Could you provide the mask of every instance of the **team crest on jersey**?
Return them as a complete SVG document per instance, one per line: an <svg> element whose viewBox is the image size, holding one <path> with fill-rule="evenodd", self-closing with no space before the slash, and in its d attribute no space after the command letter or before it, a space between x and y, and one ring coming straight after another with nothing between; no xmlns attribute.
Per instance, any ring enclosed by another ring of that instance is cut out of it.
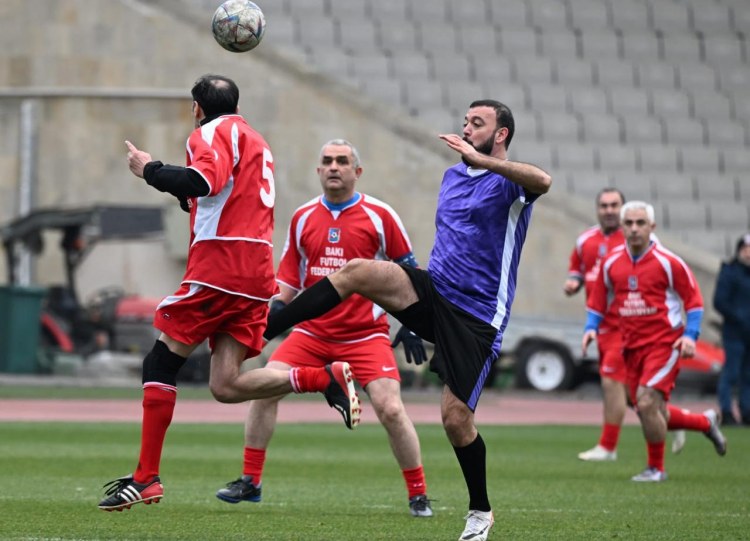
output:
<svg viewBox="0 0 750 541"><path fill-rule="evenodd" d="M337 243L339 242L341 237L341 233L340 228L336 228L331 227L329 230L328 237L328 241L331 243Z"/></svg>
<svg viewBox="0 0 750 541"><path fill-rule="evenodd" d="M638 281L637 276L629 276L628 279L628 285L629 289L633 291L638 289Z"/></svg>
<svg viewBox="0 0 750 541"><path fill-rule="evenodd" d="M601 258L605 257L607 255L608 247L606 243L603 243L599 245L598 250L598 257Z"/></svg>

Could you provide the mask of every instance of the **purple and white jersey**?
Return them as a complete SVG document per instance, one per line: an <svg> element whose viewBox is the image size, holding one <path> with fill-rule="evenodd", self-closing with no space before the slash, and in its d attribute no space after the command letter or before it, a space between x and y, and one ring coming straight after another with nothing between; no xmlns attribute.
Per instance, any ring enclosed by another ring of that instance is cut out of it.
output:
<svg viewBox="0 0 750 541"><path fill-rule="evenodd" d="M509 317L516 286L516 277L521 251L529 224L533 202L539 194L527 194L522 187L491 171L471 168L460 162L445 172L438 198L436 217L436 235L428 266L428 271L439 293L453 304L499 330L501 336Z"/></svg>

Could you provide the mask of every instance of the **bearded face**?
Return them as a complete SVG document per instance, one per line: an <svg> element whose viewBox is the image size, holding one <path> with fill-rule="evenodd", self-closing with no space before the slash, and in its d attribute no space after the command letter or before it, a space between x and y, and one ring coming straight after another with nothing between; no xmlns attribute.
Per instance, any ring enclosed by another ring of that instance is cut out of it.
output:
<svg viewBox="0 0 750 541"><path fill-rule="evenodd" d="M480 153L487 155L491 155L494 145L494 140L496 133L493 132L486 140L482 142L477 144L473 144L467 137L462 138L473 147ZM467 165L471 165L466 159L465 157L462 157L462 161Z"/></svg>

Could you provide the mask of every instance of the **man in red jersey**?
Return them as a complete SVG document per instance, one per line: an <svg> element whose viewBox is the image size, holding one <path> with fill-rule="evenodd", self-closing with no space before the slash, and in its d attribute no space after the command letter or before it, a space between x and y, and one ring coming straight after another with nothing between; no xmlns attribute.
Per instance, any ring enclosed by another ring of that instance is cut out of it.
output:
<svg viewBox="0 0 750 541"><path fill-rule="evenodd" d="M323 145L317 170L323 193L294 211L277 275L281 293L272 305L272 311L285 306L302 290L308 288L353 258L384 259L416 266L409 239L400 219L391 207L375 198L356 191L356 184L362 172L358 150L346 140L334 139ZM285 370L296 367L323 367L338 360L348 360L355 378L367 392L378 418L386 430L392 450L406 483L411 514L416 517L432 517L432 511L427 495L419 441L415 428L406 413L400 394L400 377L389 337L389 325L385 311L361 295L354 295L326 314L299 324L271 355L266 367ZM275 427L278 404L281 396L251 402L245 426L245 444L242 476L216 493L218 498L229 503L259 502L266 451ZM406 339L407 357L414 355L417 365L426 359L421 340L402 328L398 336Z"/></svg>
<svg viewBox="0 0 750 541"><path fill-rule="evenodd" d="M128 509L135 503L157 503L163 496L163 488L158 475L163 443L175 407L177 374L191 352L207 338L212 348L210 390L218 401L230 403L282 395L292 392L323 392L330 404L341 412L348 427L353 427L358 420L359 405L348 364L340 363L318 368L298 368L290 372L266 368L240 373L241 362L261 352L268 311L268 302L277 291L273 270L272 238L275 195L272 154L267 143L238 113L239 90L233 80L217 75L204 75L192 87L192 111L195 127L187 142L187 167L164 165L126 140L129 167L132 173L160 191L170 193L179 199L182 208L190 212L191 237L186 271L179 289L161 302L155 315L154 326L162 332L143 362L143 418L140 456L135 472L108 483L107 496L99 504L99 508L108 511Z"/></svg>
<svg viewBox="0 0 750 541"><path fill-rule="evenodd" d="M614 461L617 457L617 444L627 408L626 373L622 352L622 343L616 308L612 305L600 325L597 339L600 379L603 396L603 426L598 444L591 449L578 454L578 459L586 461ZM623 245L625 240L620 224L620 210L625 201L624 194L615 188L603 188L596 197L597 217L599 224L584 231L576 240L576 244L571 253L568 276L563 290L568 296L575 295L583 285L587 300L595 284L603 261L615 248ZM685 431L676 430L671 450L676 453L680 452L685 442Z"/></svg>
<svg viewBox="0 0 750 541"><path fill-rule="evenodd" d="M666 408L679 371L679 356L691 357L694 353L703 313L703 302L697 281L683 260L654 241L651 235L655 225L653 206L641 201L632 201L621 207L621 221L627 244L617 249L604 261L592 293L587 302L588 318L582 342L584 354L590 342L596 338L599 326L612 305L616 307L623 342L629 397L637 408L647 446L648 464L644 471L632 477L635 482L661 482L667 478L664 468L664 451L666 431L676 423L682 428L704 432L721 457L726 453L726 440L719 428L719 418L716 411L708 410L702 414L693 414L684 410ZM687 321L683 323L683 310Z"/></svg>

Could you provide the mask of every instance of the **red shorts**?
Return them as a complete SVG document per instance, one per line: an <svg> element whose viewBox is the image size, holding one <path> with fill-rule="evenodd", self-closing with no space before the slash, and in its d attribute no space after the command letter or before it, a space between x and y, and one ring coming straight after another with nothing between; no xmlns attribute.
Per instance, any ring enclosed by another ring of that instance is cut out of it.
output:
<svg viewBox="0 0 750 541"><path fill-rule="evenodd" d="M282 362L293 367L321 367L336 361L344 361L349 363L354 377L364 389L371 381L382 378L389 378L400 382L401 378L389 339L384 336L377 336L373 338L355 342L345 343L326 341L299 331L293 331L277 348L270 356L269 360Z"/></svg>
<svg viewBox="0 0 750 541"><path fill-rule="evenodd" d="M615 330L597 335L597 341L599 356L599 370L600 376L608 378L624 384L627 382L627 372L624 359L621 335L619 331Z"/></svg>
<svg viewBox="0 0 750 541"><path fill-rule="evenodd" d="M186 344L198 344L209 338L209 347L213 348L215 335L222 333L228 334L248 348L247 358L257 356L262 348L262 335L265 330L268 311L268 303L238 295L233 295L208 287L190 283L182 285L178 291L162 300L157 309L154 320L154 326L172 338Z"/></svg>
<svg viewBox="0 0 750 541"><path fill-rule="evenodd" d="M628 373L628 387L631 399L633 404L637 403L636 399L637 387L642 386L662 391L665 401L669 400L671 392L674 388L676 379L679 372L679 350L672 348L673 341L668 342L659 342L635 349L625 350L624 355Z"/></svg>

